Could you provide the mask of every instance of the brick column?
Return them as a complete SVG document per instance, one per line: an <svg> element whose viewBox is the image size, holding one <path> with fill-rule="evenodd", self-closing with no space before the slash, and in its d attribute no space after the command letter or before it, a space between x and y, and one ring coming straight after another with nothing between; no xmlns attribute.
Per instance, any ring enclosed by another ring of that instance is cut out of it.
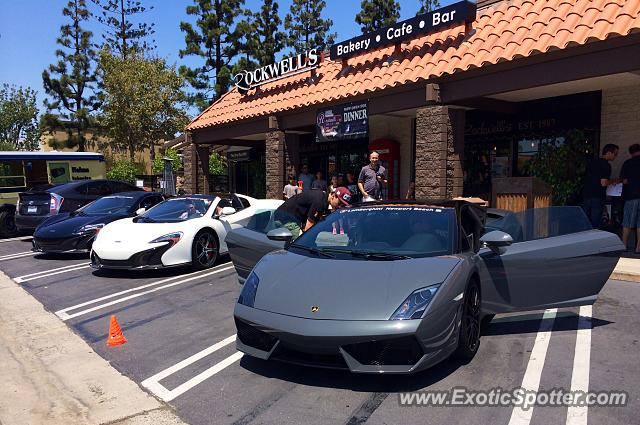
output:
<svg viewBox="0 0 640 425"><path fill-rule="evenodd" d="M210 145L198 145L196 150L197 160L197 193L204 194L209 194L210 190L209 177L209 167Z"/></svg>
<svg viewBox="0 0 640 425"><path fill-rule="evenodd" d="M266 135L266 197L270 199L282 199L282 191L285 184L285 168L286 164L285 145L285 132L278 130L270 130Z"/></svg>
<svg viewBox="0 0 640 425"><path fill-rule="evenodd" d="M184 190L188 193L192 194L197 193L197 173L196 156L197 158L196 149L196 145L193 143L188 143L182 150L183 157L184 177ZM189 137L189 133L187 133L187 137Z"/></svg>
<svg viewBox="0 0 640 425"><path fill-rule="evenodd" d="M415 179L417 199L449 199L462 195L462 185L463 181L461 159L464 143L463 135L464 123L464 112L446 106L436 105L417 110L416 115L416 146L415 165L416 175Z"/></svg>
<svg viewBox="0 0 640 425"><path fill-rule="evenodd" d="M297 179L298 174L300 170L299 163L299 134L286 134L285 139L285 174L284 178L286 179L288 175L293 175Z"/></svg>

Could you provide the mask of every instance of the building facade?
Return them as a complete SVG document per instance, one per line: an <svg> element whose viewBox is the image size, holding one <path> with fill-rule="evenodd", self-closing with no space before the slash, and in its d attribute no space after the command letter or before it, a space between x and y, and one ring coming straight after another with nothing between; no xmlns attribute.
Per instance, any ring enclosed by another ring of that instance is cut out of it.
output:
<svg viewBox="0 0 640 425"><path fill-rule="evenodd" d="M403 199L413 181L416 198L448 198L460 196L476 196L491 200L492 178L529 176L527 164L545 144L560 145L578 140L594 156L606 142L620 145L621 153L613 166L615 176L626 157L626 149L640 138L640 2L632 0L513 0L472 3L462 1L427 16L413 18L377 32L333 45L331 52L302 54L282 66L290 71L271 79L266 70L243 79L240 86L223 95L187 127L191 143L185 150L185 187L192 192L210 191L202 170L213 145L232 145L237 152L250 147L264 159L265 195L280 199L288 175L297 176L303 165L327 175L359 171L371 150L378 150L390 176L386 197ZM348 111L356 111L363 104L366 129L346 124ZM385 36L394 40L384 43Z"/></svg>

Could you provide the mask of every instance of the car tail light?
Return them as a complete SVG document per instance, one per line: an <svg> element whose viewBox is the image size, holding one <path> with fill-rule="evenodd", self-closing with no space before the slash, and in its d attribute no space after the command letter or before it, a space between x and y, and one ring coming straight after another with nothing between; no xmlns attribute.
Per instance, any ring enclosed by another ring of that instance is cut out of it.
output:
<svg viewBox="0 0 640 425"><path fill-rule="evenodd" d="M57 214L60 211L64 198L61 196L54 193L51 194L50 207L50 214L55 215L53 214Z"/></svg>

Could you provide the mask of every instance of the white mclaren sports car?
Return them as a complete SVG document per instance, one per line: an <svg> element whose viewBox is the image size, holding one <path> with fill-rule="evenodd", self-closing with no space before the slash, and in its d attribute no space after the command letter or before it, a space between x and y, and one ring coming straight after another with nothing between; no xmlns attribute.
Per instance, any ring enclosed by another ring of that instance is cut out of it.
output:
<svg viewBox="0 0 640 425"><path fill-rule="evenodd" d="M190 265L197 269L204 269L213 266L220 254L225 254L229 251L224 240L228 231L246 225L256 213L277 208L283 202L279 200L260 200L245 196L235 194L228 198L221 198L217 196L193 195L172 198L160 203L136 217L119 220L108 224L101 229L93 243L91 254L91 264L94 269L154 269L178 266Z"/></svg>

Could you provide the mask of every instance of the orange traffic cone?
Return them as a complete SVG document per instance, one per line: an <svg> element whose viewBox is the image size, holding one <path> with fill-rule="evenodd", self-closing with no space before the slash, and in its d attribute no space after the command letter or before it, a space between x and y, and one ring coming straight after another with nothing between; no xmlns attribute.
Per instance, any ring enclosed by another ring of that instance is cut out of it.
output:
<svg viewBox="0 0 640 425"><path fill-rule="evenodd" d="M124 344L128 341L126 339L124 336L116 318L115 315L112 315L110 320L109 333L107 341L107 346L116 346Z"/></svg>

